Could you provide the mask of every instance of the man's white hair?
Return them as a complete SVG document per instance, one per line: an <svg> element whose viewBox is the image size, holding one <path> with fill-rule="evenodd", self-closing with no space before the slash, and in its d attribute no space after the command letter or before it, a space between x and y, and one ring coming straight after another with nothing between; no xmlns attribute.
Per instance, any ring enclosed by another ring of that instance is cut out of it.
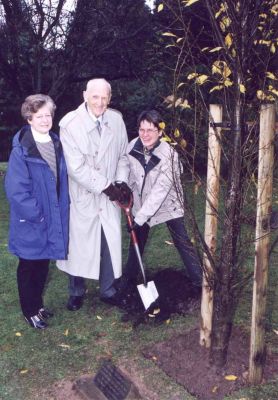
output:
<svg viewBox="0 0 278 400"><path fill-rule="evenodd" d="M109 93L109 96L111 96L111 92L112 92L110 83L106 80L103 78L94 78L96 79L92 79L87 82L86 91L88 91L94 86L99 84L103 84L108 87L107 88Z"/></svg>

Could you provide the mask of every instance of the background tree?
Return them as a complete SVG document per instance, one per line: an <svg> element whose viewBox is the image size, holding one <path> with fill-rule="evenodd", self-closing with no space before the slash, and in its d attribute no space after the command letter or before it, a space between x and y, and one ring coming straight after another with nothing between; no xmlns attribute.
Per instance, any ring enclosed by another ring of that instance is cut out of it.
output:
<svg viewBox="0 0 278 400"><path fill-rule="evenodd" d="M113 82L113 106L119 107L124 114L128 108L128 116L127 123L130 131L134 125L138 111L145 107L145 99L158 98L158 88L160 84L156 78L152 78L152 72L158 66L152 61L156 58L151 50L154 37L154 31L151 12L143 0L129 1L101 1L77 0L74 10L68 10L66 0L58 0L50 2L46 0L4 0L0 9L0 81L2 110L0 124L3 131L13 133L21 125L19 107L25 96L37 92L47 93L59 104L55 122L64 114L82 101L82 91L87 80L96 77L103 77ZM122 101L124 93L129 93L133 100L127 103ZM2 146L8 144L4 137L0 138Z"/></svg>

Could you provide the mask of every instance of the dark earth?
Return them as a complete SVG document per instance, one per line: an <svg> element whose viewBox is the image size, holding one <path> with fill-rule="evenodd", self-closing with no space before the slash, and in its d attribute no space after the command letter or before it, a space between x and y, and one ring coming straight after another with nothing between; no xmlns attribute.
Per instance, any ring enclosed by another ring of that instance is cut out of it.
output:
<svg viewBox="0 0 278 400"><path fill-rule="evenodd" d="M191 394L199 400L221 400L227 395L248 385L249 334L242 328L234 327L229 346L228 360L225 368L217 370L209 364L209 351L199 345L199 327L195 327L192 331L177 335L155 345L147 346L143 349L143 355L152 361L175 381L181 385ZM129 295L129 305L123 313L122 320L132 322L134 330L139 324L159 324L164 322L173 314L186 315L199 313L200 307L200 301L201 293L192 286L183 271L168 268L160 271L155 274L149 276L147 280L154 279L159 295L159 303L154 305L151 310L145 311L137 291L131 289ZM74 382L57 385L53 399L60 400L67 398L67 400L77 400L74 394ZM268 381L278 373L278 355L268 353L264 374L264 382ZM140 383L134 382L145 400L158 399L154 394L147 394L145 387L140 387ZM152 314L153 309L160 309L159 314ZM231 375L233 380L227 380Z"/></svg>

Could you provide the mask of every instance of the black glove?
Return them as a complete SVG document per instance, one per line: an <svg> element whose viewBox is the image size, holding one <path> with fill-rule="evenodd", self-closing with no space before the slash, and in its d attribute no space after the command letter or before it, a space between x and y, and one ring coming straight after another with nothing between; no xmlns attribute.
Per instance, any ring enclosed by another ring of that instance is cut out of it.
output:
<svg viewBox="0 0 278 400"><path fill-rule="evenodd" d="M139 229L140 228L140 224L139 226L134 220L131 226L127 224L127 229L128 233L132 233L130 232L134 230L135 231Z"/></svg>
<svg viewBox="0 0 278 400"><path fill-rule="evenodd" d="M120 189L123 195L124 200L121 202L124 204L129 203L130 199L132 195L132 191L129 186L128 186L126 182L121 181L117 181L114 183L116 187Z"/></svg>
<svg viewBox="0 0 278 400"><path fill-rule="evenodd" d="M110 184L107 188L103 190L103 194L104 193L108 196L110 201L116 201L123 202L124 200L124 196L122 192L118 187L113 185L114 184Z"/></svg>

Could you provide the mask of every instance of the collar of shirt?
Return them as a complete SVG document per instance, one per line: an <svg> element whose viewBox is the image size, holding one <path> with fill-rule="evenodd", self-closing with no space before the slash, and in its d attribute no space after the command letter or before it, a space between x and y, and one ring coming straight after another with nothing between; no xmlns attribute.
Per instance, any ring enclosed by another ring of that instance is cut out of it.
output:
<svg viewBox="0 0 278 400"><path fill-rule="evenodd" d="M43 134L37 131L33 128L31 126L31 131L35 142L43 143L47 143L51 141L51 136L50 138L49 132L45 134L45 133Z"/></svg>
<svg viewBox="0 0 278 400"><path fill-rule="evenodd" d="M87 106L87 110L89 115L93 120L96 124L97 120L99 121L101 126L102 126L103 116L104 115L99 116L98 118L90 111L88 107Z"/></svg>

